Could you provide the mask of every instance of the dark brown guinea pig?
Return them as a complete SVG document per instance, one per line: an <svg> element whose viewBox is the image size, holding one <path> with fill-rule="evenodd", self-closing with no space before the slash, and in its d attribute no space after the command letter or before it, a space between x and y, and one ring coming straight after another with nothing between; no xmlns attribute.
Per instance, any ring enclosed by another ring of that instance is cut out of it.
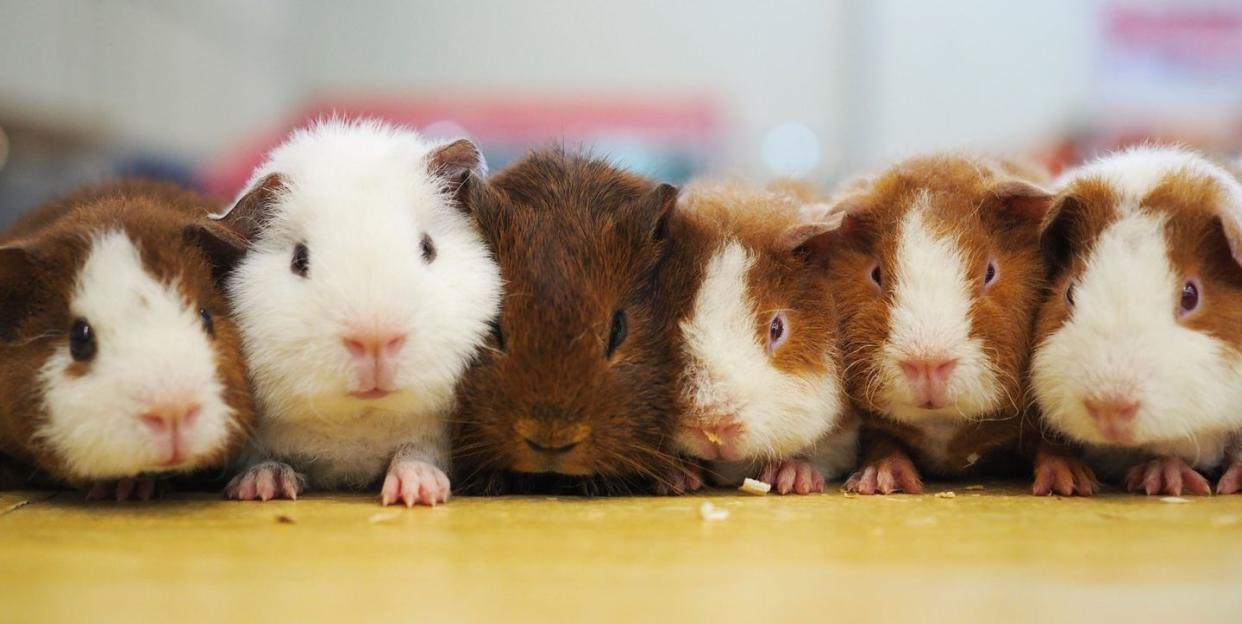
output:
<svg viewBox="0 0 1242 624"><path fill-rule="evenodd" d="M89 497L149 498L155 494L155 477L223 466L252 425L254 415L237 333L217 284L244 249L244 242L206 217L214 206L197 195L172 186L145 182L126 182L87 189L36 210L0 237L0 455L26 469L17 485L49 480L90 489Z"/></svg>
<svg viewBox="0 0 1242 624"><path fill-rule="evenodd" d="M1046 270L1040 250L1039 225L1052 200L1039 172L984 158L945 155L916 158L899 163L875 178L853 185L834 207L845 215L829 263L840 304L848 389L864 420L861 441L862 468L847 481L847 489L865 494L922 491L920 471L946 477L998 470L1018 470L1018 443L1025 426L1024 377L1031 348L1033 320L1045 286Z"/></svg>
<svg viewBox="0 0 1242 624"><path fill-rule="evenodd" d="M505 288L501 312L490 342L467 373L460 388L460 411L454 427L454 468L465 492L492 492L535 489L589 493L617 493L643 487L669 472L670 455L664 450L671 428L671 349L665 340L651 290L651 275L663 254L665 218L676 202L677 189L619 170L603 161L552 149L534 152L484 182L471 177L463 202L478 220L485 240L496 254Z"/></svg>

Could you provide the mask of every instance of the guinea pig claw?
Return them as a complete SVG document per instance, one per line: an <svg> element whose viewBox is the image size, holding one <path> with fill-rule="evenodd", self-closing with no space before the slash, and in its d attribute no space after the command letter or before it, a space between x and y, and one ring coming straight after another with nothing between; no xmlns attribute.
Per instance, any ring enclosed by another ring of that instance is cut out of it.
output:
<svg viewBox="0 0 1242 624"><path fill-rule="evenodd" d="M923 489L920 476L912 461L902 453L895 453L877 461L869 463L849 477L845 485L846 492L868 495L902 492L913 494L922 493Z"/></svg>
<svg viewBox="0 0 1242 624"><path fill-rule="evenodd" d="M772 484L772 491L781 495L793 493L804 495L813 492L823 492L825 487L825 481L822 475L808 461L799 459L790 459L774 462L768 465L760 475L760 480Z"/></svg>
<svg viewBox="0 0 1242 624"><path fill-rule="evenodd" d="M120 479L122 480L100 482L93 484L86 494L87 501L102 500L113 500L120 502L135 500L149 501L155 498L157 494L157 482L153 479Z"/></svg>
<svg viewBox="0 0 1242 624"><path fill-rule="evenodd" d="M1235 494L1242 491L1242 460L1235 460L1229 466L1217 482L1216 493L1222 495Z"/></svg>
<svg viewBox="0 0 1242 624"><path fill-rule="evenodd" d="M1041 453L1035 464L1032 494L1039 496L1049 496L1055 494L1061 496L1091 496L1098 491L1098 482L1091 468L1081 459L1074 457Z"/></svg>
<svg viewBox="0 0 1242 624"><path fill-rule="evenodd" d="M1153 459L1135 466L1127 473L1127 489L1133 492L1142 492L1148 495L1160 495L1179 496L1184 493L1195 495L1210 495L1212 491L1209 481L1180 458L1167 456Z"/></svg>
<svg viewBox="0 0 1242 624"><path fill-rule="evenodd" d="M274 499L282 499L296 500L300 492L304 487L304 479L291 467L283 462L267 461L251 467L231 480L225 490L226 496L233 499L266 501Z"/></svg>
<svg viewBox="0 0 1242 624"><path fill-rule="evenodd" d="M656 483L654 489L656 494L661 496L680 495L696 491L704 487L704 481L700 466L693 464L682 464L670 470L663 479Z"/></svg>
<svg viewBox="0 0 1242 624"><path fill-rule="evenodd" d="M410 459L396 458L391 464L381 490L381 504L385 506L401 503L410 509L417 504L432 507L438 504L447 502L450 492L450 481L441 469L423 461Z"/></svg>

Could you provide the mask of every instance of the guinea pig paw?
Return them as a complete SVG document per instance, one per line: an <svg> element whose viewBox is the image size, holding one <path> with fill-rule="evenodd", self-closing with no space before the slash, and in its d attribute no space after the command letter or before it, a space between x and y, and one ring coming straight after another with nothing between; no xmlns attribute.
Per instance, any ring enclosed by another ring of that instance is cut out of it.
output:
<svg viewBox="0 0 1242 624"><path fill-rule="evenodd" d="M844 487L847 492L866 495L883 494L887 495L896 492L903 492L911 494L920 494L924 489L917 469L911 460L902 454L895 454L875 462L869 463L849 477Z"/></svg>
<svg viewBox="0 0 1242 624"><path fill-rule="evenodd" d="M1167 456L1153 459L1135 466L1127 473L1127 489L1132 492L1143 492L1149 495L1157 495L1180 496L1184 493L1195 495L1210 495L1212 491L1209 482L1192 467L1180 458Z"/></svg>
<svg viewBox="0 0 1242 624"><path fill-rule="evenodd" d="M267 461L253 466L233 478L224 490L228 498L248 501L257 500L266 501L274 499L285 499L296 500L299 494L304 488L304 478L289 465L279 461Z"/></svg>
<svg viewBox="0 0 1242 624"><path fill-rule="evenodd" d="M381 490L381 503L385 506L392 504L403 503L407 507L412 507L416 504L431 506L447 502L450 492L450 481L442 470L426 462L408 459L398 459L393 461L389 469Z"/></svg>
<svg viewBox="0 0 1242 624"><path fill-rule="evenodd" d="M1035 464L1032 494L1039 496L1049 496L1054 494L1062 496L1091 496L1097 492L1099 485L1091 468L1079 458L1066 456L1041 454Z"/></svg>
<svg viewBox="0 0 1242 624"><path fill-rule="evenodd" d="M685 464L673 468L662 478L658 480L654 487L655 494L663 496L680 495L699 490L705 485L701 469L697 464Z"/></svg>
<svg viewBox="0 0 1242 624"><path fill-rule="evenodd" d="M1239 493L1242 489L1242 459L1231 463L1218 481L1215 493L1224 495Z"/></svg>
<svg viewBox="0 0 1242 624"><path fill-rule="evenodd" d="M157 484L154 479L123 479L115 481L106 481L93 484L87 492L86 500L114 500L119 502L135 500L140 501L150 501L158 495Z"/></svg>
<svg viewBox="0 0 1242 624"><path fill-rule="evenodd" d="M760 480L772 484L772 491L778 494L786 494L795 493L801 495L817 492L822 493L825 488L825 478L813 466L809 461L797 459L787 459L771 463L760 473Z"/></svg>

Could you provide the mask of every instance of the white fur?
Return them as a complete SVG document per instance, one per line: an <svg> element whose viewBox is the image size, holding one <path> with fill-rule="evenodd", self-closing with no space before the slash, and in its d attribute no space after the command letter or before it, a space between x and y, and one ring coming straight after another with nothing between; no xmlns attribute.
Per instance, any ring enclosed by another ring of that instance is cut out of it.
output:
<svg viewBox="0 0 1242 624"><path fill-rule="evenodd" d="M1134 448L1153 455L1166 454L1178 456L1203 469L1220 463L1228 434L1242 427L1242 355L1224 342L1180 324L1175 315L1185 277L1175 273L1164 234L1166 217L1145 211L1138 203L1167 176L1180 170L1206 176L1229 185L1228 195L1237 195L1237 184L1222 171L1191 152L1144 147L1089 164L1061 180L1064 186L1082 178L1101 178L1119 194L1118 218L1101 233L1075 286L1073 307L1069 320L1037 346L1032 367L1033 387L1047 424L1076 440L1092 445L1109 446L1082 403L1085 398L1120 394L1140 401L1134 421ZM1204 304L1209 304L1212 292L1201 292ZM1118 455L1101 449L1096 455Z"/></svg>
<svg viewBox="0 0 1242 624"><path fill-rule="evenodd" d="M251 186L271 173L281 173L289 188L279 199L277 214L233 274L230 287L262 416L256 457L277 456L309 474L313 486L362 485L379 477L399 446L417 446L432 463L447 469L446 418L453 406L454 385L482 342L499 305L500 283L498 266L466 215L453 205L443 182L429 174L427 159L433 147L414 132L371 121L352 123L331 120L297 132L253 174ZM392 328L409 334L396 366L395 381L400 390L380 400L364 401L351 397L352 361L341 335L356 326ZM289 270L294 246L301 241L309 247L309 277L301 278ZM421 258L420 241L425 233L432 238L438 255L430 265Z"/></svg>
<svg viewBox="0 0 1242 624"><path fill-rule="evenodd" d="M755 301L747 294L746 277L754 262L753 256L740 244L731 241L724 244L710 259L691 314L681 325L688 357L686 397L692 406L687 422L702 419L706 424L724 417L735 417L744 427L738 441L738 449L744 457L765 458L785 458L804 450L822 435L835 427L842 409L841 388L837 368L825 352L824 373L803 375L788 374L773 366L767 347L756 337L757 318L766 318L776 311L758 310ZM798 319L790 317L786 332L799 332ZM682 433L679 437L687 450L693 450Z"/></svg>
<svg viewBox="0 0 1242 624"><path fill-rule="evenodd" d="M883 387L881 398L894 418L912 424L949 417L966 420L982 416L998 407L1002 393L996 375L979 339L971 336L971 312L972 297L965 260L957 240L935 233L927 222L931 199L925 191L907 213L900 226L900 238L896 254L895 283L888 338L883 348ZM920 408L899 364L902 360L922 357L939 357L958 360L948 385L948 406L934 410Z"/></svg>
<svg viewBox="0 0 1242 624"><path fill-rule="evenodd" d="M69 471L85 481L133 477L141 473L166 470L159 464L166 459L151 430L139 418L153 405L169 401L199 403L200 411L192 426L185 429L187 461L176 469L193 468L221 447L234 423L232 411L223 399L224 386L217 376L215 354L200 321L197 305L185 300L175 284L162 283L145 271L136 245L122 231L108 231L92 237L89 255L77 277L70 303L71 315L87 320L96 334L97 352L85 375L75 376L66 371L73 363L67 340L57 347L40 372L48 421L36 434L67 462Z"/></svg>

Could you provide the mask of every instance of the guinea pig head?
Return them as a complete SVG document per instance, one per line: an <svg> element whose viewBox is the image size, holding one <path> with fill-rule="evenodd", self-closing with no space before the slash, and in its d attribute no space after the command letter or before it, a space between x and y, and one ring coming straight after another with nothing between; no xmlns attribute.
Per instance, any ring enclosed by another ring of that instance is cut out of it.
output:
<svg viewBox="0 0 1242 624"><path fill-rule="evenodd" d="M1038 342L1032 365L1032 384L1046 425L1074 439L1091 444L1127 446L1184 441L1193 445L1198 434L1236 429L1242 422L1242 274L1239 235L1242 231L1242 188L1228 173L1191 152L1162 148L1142 148L1100 159L1072 174L1049 217L1043 237L1049 258L1057 274L1037 325Z"/></svg>
<svg viewBox="0 0 1242 624"><path fill-rule="evenodd" d="M1027 362L1032 325L1046 274L1038 239L1039 225L1052 199L1049 192L1017 175L1003 164L949 156L909 159L850 191L835 208L845 216L839 241L830 260L842 316L843 347L851 396L862 408L907 422L977 419L999 411L1018 411L1022 397L1021 379Z"/></svg>
<svg viewBox="0 0 1242 624"><path fill-rule="evenodd" d="M669 429L671 359L650 294L650 276L665 246L665 217L676 201L676 189L623 172L602 161L556 150L536 151L495 176L489 183L474 181L467 201L498 259L506 288L491 342L463 379L454 458L466 481L486 473L509 472L614 477L659 475L666 455L661 449Z"/></svg>

